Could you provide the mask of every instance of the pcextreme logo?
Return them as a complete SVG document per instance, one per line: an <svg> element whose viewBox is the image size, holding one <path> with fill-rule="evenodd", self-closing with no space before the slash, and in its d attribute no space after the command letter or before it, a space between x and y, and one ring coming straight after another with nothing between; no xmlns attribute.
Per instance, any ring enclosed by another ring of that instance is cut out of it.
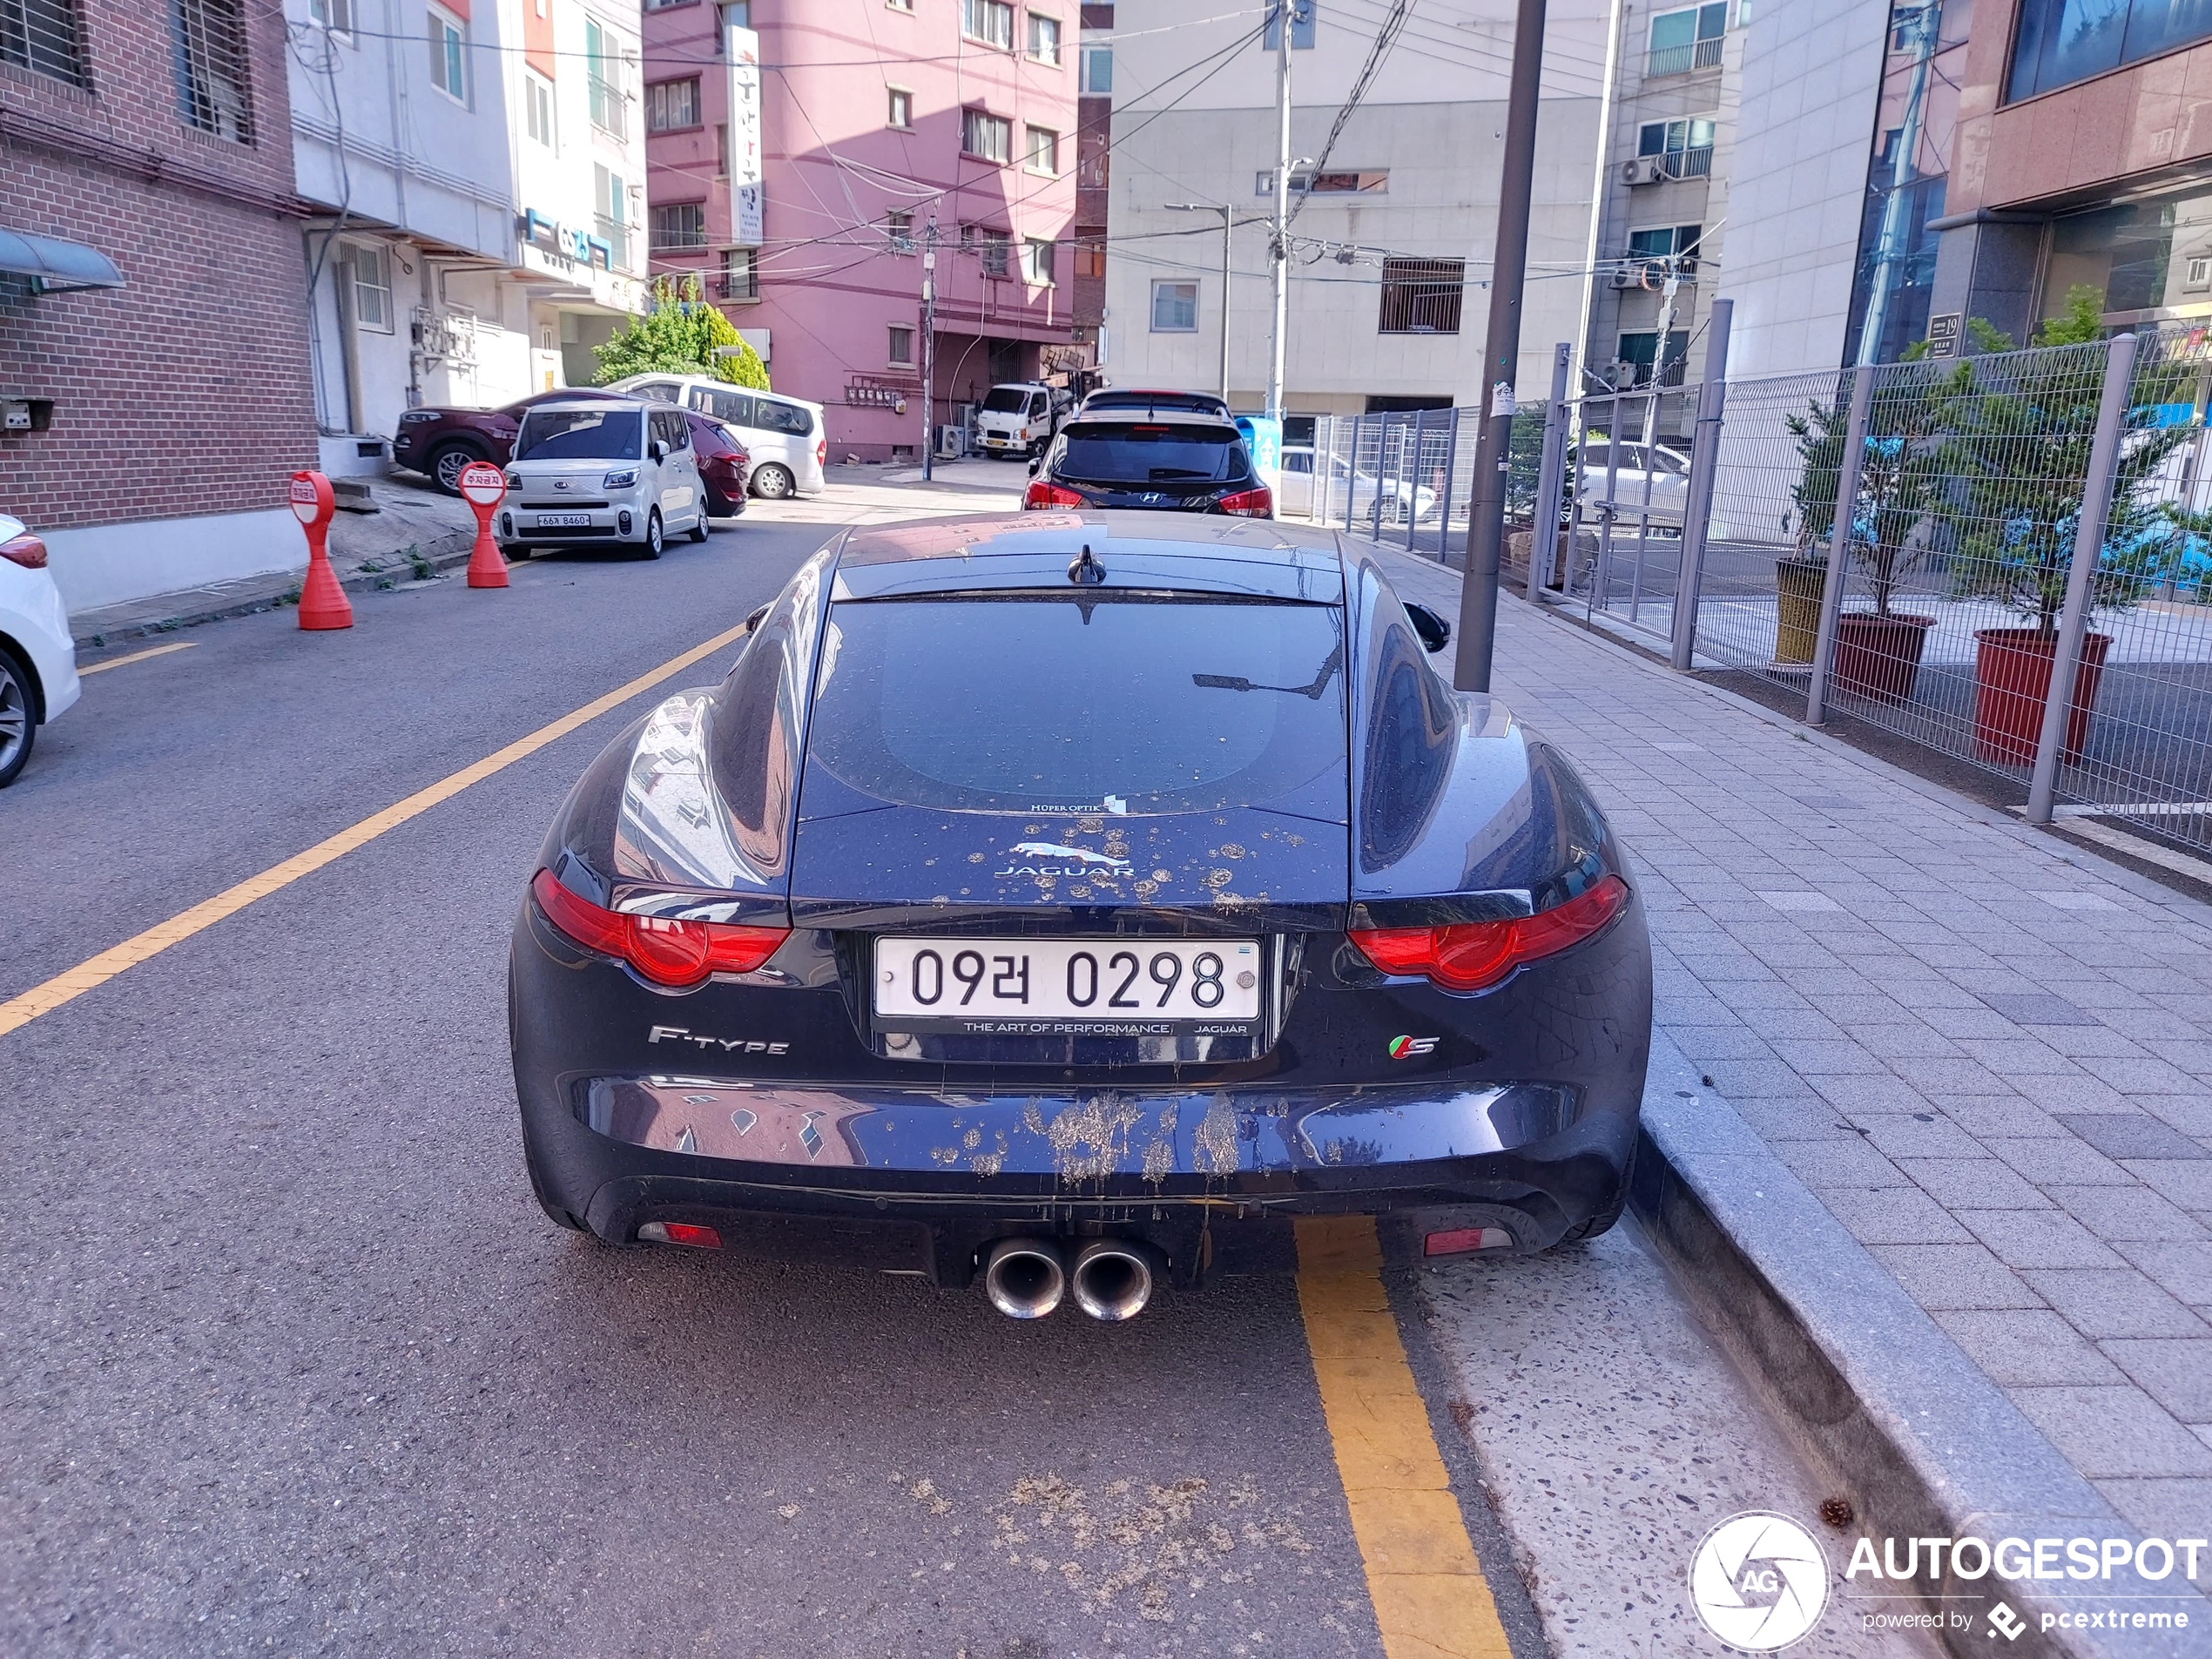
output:
<svg viewBox="0 0 2212 1659"><path fill-rule="evenodd" d="M1428 1055L1436 1049L1439 1040L1433 1037L1418 1037L1400 1035L1391 1039L1387 1046L1388 1056L1393 1059L1402 1059Z"/></svg>
<svg viewBox="0 0 2212 1659"><path fill-rule="evenodd" d="M1751 1511L1723 1521L1706 1535L1694 1556L1689 1581L1692 1604L1707 1629L1727 1646L1750 1652L1771 1652L1792 1644L1812 1630L1826 1604L1829 1579L1827 1562L1817 1541L1804 1527L1784 1515Z"/></svg>

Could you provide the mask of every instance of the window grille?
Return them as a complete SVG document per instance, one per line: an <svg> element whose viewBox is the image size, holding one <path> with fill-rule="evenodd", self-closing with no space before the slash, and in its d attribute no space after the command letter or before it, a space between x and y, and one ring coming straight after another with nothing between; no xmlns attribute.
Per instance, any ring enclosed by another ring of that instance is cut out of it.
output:
<svg viewBox="0 0 2212 1659"><path fill-rule="evenodd" d="M250 143L254 137L248 72L248 46L242 0L173 0L172 20L180 112L187 125L236 142Z"/></svg>
<svg viewBox="0 0 2212 1659"><path fill-rule="evenodd" d="M0 61L57 78L80 87L91 86L78 0L0 0Z"/></svg>

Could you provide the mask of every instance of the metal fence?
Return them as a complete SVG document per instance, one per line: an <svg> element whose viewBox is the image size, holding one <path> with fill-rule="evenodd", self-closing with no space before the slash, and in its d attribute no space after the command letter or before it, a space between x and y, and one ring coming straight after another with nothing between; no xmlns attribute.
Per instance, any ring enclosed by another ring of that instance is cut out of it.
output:
<svg viewBox="0 0 2212 1659"><path fill-rule="evenodd" d="M1278 511L1282 516L1329 525L1453 563L1464 563L1480 412L1469 407L1343 416L1317 416L1310 458L1295 445L1287 449ZM1509 568L1523 567L1535 499L1546 415L1537 408L1515 415L1511 441L1506 509Z"/></svg>
<svg viewBox="0 0 2212 1659"><path fill-rule="evenodd" d="M2206 477L2212 339L2202 327L2021 351L1720 383L1725 323L1706 385L1680 392L1588 398L1554 407L1563 527L1556 558L1529 591L1581 607L1592 619L1667 640L1675 665L1740 671L1803 699L1814 723L1831 708L2026 786L2032 819L2062 813L2112 816L2187 846L2212 848L2212 480Z"/></svg>

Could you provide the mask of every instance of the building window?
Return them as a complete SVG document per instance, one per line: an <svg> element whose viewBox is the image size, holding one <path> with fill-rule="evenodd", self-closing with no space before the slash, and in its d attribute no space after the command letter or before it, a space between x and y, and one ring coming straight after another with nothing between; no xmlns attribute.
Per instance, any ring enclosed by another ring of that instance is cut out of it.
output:
<svg viewBox="0 0 2212 1659"><path fill-rule="evenodd" d="M1687 225L1635 231L1628 238L1628 256L1634 260L1662 260L1676 262L1677 270L1684 273L1695 271L1696 249L1702 236L1702 225Z"/></svg>
<svg viewBox="0 0 2212 1659"><path fill-rule="evenodd" d="M623 178L603 165L595 164L595 219L597 234L610 246L611 268L628 269L630 263L627 186Z"/></svg>
<svg viewBox="0 0 2212 1659"><path fill-rule="evenodd" d="M725 0L720 8L720 23L722 26L717 34L717 51L722 51L724 33L730 28L750 29L750 0Z"/></svg>
<svg viewBox="0 0 2212 1659"><path fill-rule="evenodd" d="M621 88L621 58L617 37L596 21L587 17L584 32L589 109L591 124L617 139L627 138L626 104Z"/></svg>
<svg viewBox="0 0 2212 1659"><path fill-rule="evenodd" d="M83 87L89 84L78 0L0 0L0 62L32 71Z"/></svg>
<svg viewBox="0 0 2212 1659"><path fill-rule="evenodd" d="M1008 232L966 225L961 227L960 246L962 252L979 253L984 275L1002 278L1008 274L1012 239Z"/></svg>
<svg viewBox="0 0 2212 1659"><path fill-rule="evenodd" d="M1709 3L1657 14L1651 20L1646 74L1652 77L1719 67L1728 16L1727 0L1710 0Z"/></svg>
<svg viewBox="0 0 2212 1659"><path fill-rule="evenodd" d="M911 15L914 10L914 0L886 0L886 8Z"/></svg>
<svg viewBox="0 0 2212 1659"><path fill-rule="evenodd" d="M308 10L310 20L317 25L335 33L350 33L352 27L352 0L309 0ZM0 3L0 30L4 30L6 15L13 7Z"/></svg>
<svg viewBox="0 0 2212 1659"><path fill-rule="evenodd" d="M2182 287L2184 293L2203 293L2212 289L2212 255L2195 255L2186 260Z"/></svg>
<svg viewBox="0 0 2212 1659"><path fill-rule="evenodd" d="M1061 63L1061 24L1056 18L1033 11L1028 14L1027 53L1031 59L1046 64L1057 65Z"/></svg>
<svg viewBox="0 0 2212 1659"><path fill-rule="evenodd" d="M1288 0L1291 20L1291 45L1292 50L1307 50L1314 47L1317 0ZM1280 50L1280 10L1285 0L1272 0L1263 40L1264 51L1271 53Z"/></svg>
<svg viewBox="0 0 2212 1659"><path fill-rule="evenodd" d="M1198 284L1194 280L1154 280L1151 285L1150 328L1153 333L1196 333L1197 327Z"/></svg>
<svg viewBox="0 0 2212 1659"><path fill-rule="evenodd" d="M720 255L720 266L713 283L713 298L725 300L757 300L759 297L757 265L757 250L750 248L725 249Z"/></svg>
<svg viewBox="0 0 2212 1659"><path fill-rule="evenodd" d="M1385 259L1378 332L1384 334L1459 334L1466 274L1463 260Z"/></svg>
<svg viewBox="0 0 2212 1659"><path fill-rule="evenodd" d="M729 127L727 124L717 124L716 128L716 175L718 179L726 179L729 175Z"/></svg>
<svg viewBox="0 0 2212 1659"><path fill-rule="evenodd" d="M962 111L962 150L966 154L1003 165L1011 162L1011 121L971 107Z"/></svg>
<svg viewBox="0 0 2212 1659"><path fill-rule="evenodd" d="M430 6L427 12L432 84L459 103L467 104L469 61L467 24L438 6Z"/></svg>
<svg viewBox="0 0 2212 1659"><path fill-rule="evenodd" d="M1049 176L1058 176L1058 133L1050 130L1030 125L1026 131L1027 147L1025 165L1028 171Z"/></svg>
<svg viewBox="0 0 2212 1659"><path fill-rule="evenodd" d="M1359 171L1330 171L1316 174L1293 172L1289 187L1292 194L1384 194L1388 192L1389 173L1387 169ZM1257 172L1255 196L1270 197L1275 192L1275 172L1271 169Z"/></svg>
<svg viewBox="0 0 2212 1659"><path fill-rule="evenodd" d="M1642 124L1639 132L1638 156L1662 158L1667 176L1676 179L1708 177L1710 173L1715 140L1715 121L1710 118L1692 118Z"/></svg>
<svg viewBox="0 0 2212 1659"><path fill-rule="evenodd" d="M248 48L242 0L173 0L172 17L180 110L185 124L236 142L251 142L253 137L248 73Z"/></svg>
<svg viewBox="0 0 2212 1659"><path fill-rule="evenodd" d="M523 79L528 134L532 140L549 149L557 149L555 121L555 101L552 85L534 71L525 71Z"/></svg>
<svg viewBox="0 0 2212 1659"><path fill-rule="evenodd" d="M1659 344L1656 331L1624 333L1619 335L1619 361L1631 371L1615 382L1623 386L1652 385ZM1687 331L1671 331L1668 336L1661 383L1676 387L1683 382L1689 338Z"/></svg>
<svg viewBox="0 0 2212 1659"><path fill-rule="evenodd" d="M388 334L395 331L388 250L376 246L357 246L350 249L350 264L353 275L353 311L354 324L360 329Z"/></svg>
<svg viewBox="0 0 2212 1659"><path fill-rule="evenodd" d="M1104 45L1085 45L1081 51L1079 91L1084 95L1109 96L1112 91L1113 66L1112 47Z"/></svg>
<svg viewBox="0 0 2212 1659"><path fill-rule="evenodd" d="M1022 273L1024 282L1030 286L1047 287L1055 286L1055 244L1051 239L1025 239L1023 245Z"/></svg>
<svg viewBox="0 0 2212 1659"><path fill-rule="evenodd" d="M913 125L913 94L910 90L900 87L887 88L887 104L886 125L895 129L910 130Z"/></svg>
<svg viewBox="0 0 2212 1659"><path fill-rule="evenodd" d="M887 240L891 253L901 254L912 254L915 247L913 232L913 213L907 211L892 211L886 215Z"/></svg>
<svg viewBox="0 0 2212 1659"><path fill-rule="evenodd" d="M645 90L648 132L661 132L695 128L701 125L699 82L697 77L650 84Z"/></svg>
<svg viewBox="0 0 2212 1659"><path fill-rule="evenodd" d="M912 367L914 363L913 347L915 330L910 326L891 325L887 331L887 361L890 366L904 368Z"/></svg>
<svg viewBox="0 0 2212 1659"><path fill-rule="evenodd" d="M2212 36L2212 8L2181 0L2105 0L2089 6L2078 0L2021 0L2007 95L2012 101L2027 98Z"/></svg>
<svg viewBox="0 0 2212 1659"><path fill-rule="evenodd" d="M690 203L653 206L650 211L650 242L653 252L704 249L707 244L704 203Z"/></svg>
<svg viewBox="0 0 2212 1659"><path fill-rule="evenodd" d="M695 3L697 0L644 0L643 10L649 12L668 10Z"/></svg>
<svg viewBox="0 0 2212 1659"><path fill-rule="evenodd" d="M1014 9L1008 0L961 0L962 33L968 37L1003 50L1012 50L1014 34Z"/></svg>

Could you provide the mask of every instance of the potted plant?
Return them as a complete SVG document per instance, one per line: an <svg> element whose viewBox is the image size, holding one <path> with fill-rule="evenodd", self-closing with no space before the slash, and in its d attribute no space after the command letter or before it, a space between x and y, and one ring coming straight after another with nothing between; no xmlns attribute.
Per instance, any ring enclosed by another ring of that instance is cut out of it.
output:
<svg viewBox="0 0 2212 1659"><path fill-rule="evenodd" d="M1865 569L1874 609L1839 613L1831 673L1832 685L1841 691L1893 703L1910 701L1933 616L1895 611L1892 602L1900 580L1926 556L1932 536L1944 517L1948 491L1946 420L1969 370L1931 366L1886 370L1870 402L1868 428L1849 543L1852 557ZM1908 354L1907 362L1917 362L1925 354L1925 343Z"/></svg>
<svg viewBox="0 0 2212 1659"><path fill-rule="evenodd" d="M1961 594L1994 598L2027 620L2027 625L1977 631L1975 747L1979 759L2022 765L2033 761L2054 671L2059 620L2065 604L2100 401L2101 358L2094 353L2040 350L1969 368L1954 403L1949 464L1957 483L1946 514L1959 533L1953 577ZM2182 371L2151 363L2138 370L2089 599L2092 611L2123 609L2141 601L2153 585L2165 541L2157 532L2158 509L2139 499L2160 467L2191 435L2191 428L2150 425ZM2074 664L2060 755L2070 765L2081 759L2110 635L2090 631ZM2085 347L2102 338L2100 291L2079 284L2069 292L2067 308L2036 335L2038 347ZM2011 341L1984 326L1977 341L2006 350Z"/></svg>
<svg viewBox="0 0 2212 1659"><path fill-rule="evenodd" d="M1813 400L1805 414L1787 415L1784 421L1797 444L1801 475L1791 491L1797 522L1796 551L1777 560L1777 635L1774 660L1777 665L1809 666L1814 655L1848 423L1845 404L1841 398L1827 405Z"/></svg>

